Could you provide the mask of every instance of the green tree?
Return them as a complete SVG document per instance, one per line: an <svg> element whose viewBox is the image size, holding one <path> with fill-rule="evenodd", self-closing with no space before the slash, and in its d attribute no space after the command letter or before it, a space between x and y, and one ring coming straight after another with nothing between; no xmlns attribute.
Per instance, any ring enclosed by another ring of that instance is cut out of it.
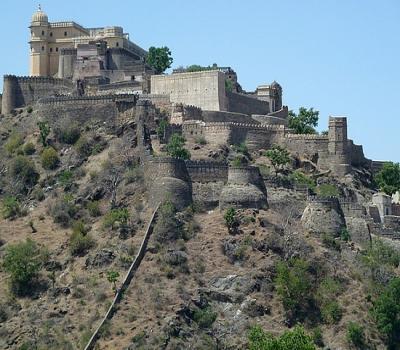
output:
<svg viewBox="0 0 400 350"><path fill-rule="evenodd" d="M120 275L119 272L112 270L111 270L107 272L107 280L111 283L113 284L113 289L116 290L116 282L117 282Z"/></svg>
<svg viewBox="0 0 400 350"><path fill-rule="evenodd" d="M314 108L307 109L304 107L300 107L297 115L294 111L289 111L289 117L288 124L289 128L294 129L295 133L300 134L315 134L316 132L315 128L318 124L319 116L319 111L314 111Z"/></svg>
<svg viewBox="0 0 400 350"><path fill-rule="evenodd" d="M391 162L384 163L382 168L375 176L375 181L379 187L381 191L385 192L386 194L391 195L400 189L400 164Z"/></svg>
<svg viewBox="0 0 400 350"><path fill-rule="evenodd" d="M290 162L290 154L287 150L283 148L278 145L273 145L272 148L266 151L265 154L270 160L274 168L276 174L286 165Z"/></svg>
<svg viewBox="0 0 400 350"><path fill-rule="evenodd" d="M250 330L248 337L249 343L249 350L315 350L316 348L314 344L311 336L307 335L303 327L297 324L292 330L288 330L283 333L280 337L275 337L270 334L265 332L260 326L253 326Z"/></svg>
<svg viewBox="0 0 400 350"><path fill-rule="evenodd" d="M277 275L275 280L277 291L277 293L281 299L285 310L294 318L295 318L305 311L312 297L311 290L311 278L308 272L309 266L307 262L301 259L293 259L288 262L279 262L277 265Z"/></svg>
<svg viewBox="0 0 400 350"><path fill-rule="evenodd" d="M36 244L33 240L29 239L23 242L8 245L6 249L3 265L6 272L10 274L12 288L15 292L20 293L27 292L32 282L37 276L45 260L45 254Z"/></svg>
<svg viewBox="0 0 400 350"><path fill-rule="evenodd" d="M237 232L237 229L239 225L239 221L237 217L236 211L235 209L231 207L232 208L228 208L225 213L224 216L225 223L228 229L228 232L232 234Z"/></svg>
<svg viewBox="0 0 400 350"><path fill-rule="evenodd" d="M397 349L400 344L400 278L396 277L391 280L389 284L376 300L372 309L372 313L374 317L379 330L386 338L390 349Z"/></svg>
<svg viewBox="0 0 400 350"><path fill-rule="evenodd" d="M50 127L47 122L39 121L37 124L39 128L39 139L43 147L47 147L48 146L47 137L49 136L50 132Z"/></svg>
<svg viewBox="0 0 400 350"><path fill-rule="evenodd" d="M43 151L41 155L41 160L43 168L49 170L53 170L57 168L59 164L60 161L57 152L54 148L50 147L46 147Z"/></svg>
<svg viewBox="0 0 400 350"><path fill-rule="evenodd" d="M159 139L164 139L165 135L165 132L169 124L168 120L166 119L161 119L158 126L157 127L156 131Z"/></svg>
<svg viewBox="0 0 400 350"><path fill-rule="evenodd" d="M172 58L170 49L168 47L164 46L165 47L150 47L149 50L146 60L149 65L153 68L154 68L156 74L160 74L164 72L167 68L170 68L173 61L173 58Z"/></svg>
<svg viewBox="0 0 400 350"><path fill-rule="evenodd" d="M184 148L185 141L186 141L184 137L182 135L174 133L171 137L168 144L167 145L167 154L172 157L184 159L190 159L191 156L189 151L188 150Z"/></svg>

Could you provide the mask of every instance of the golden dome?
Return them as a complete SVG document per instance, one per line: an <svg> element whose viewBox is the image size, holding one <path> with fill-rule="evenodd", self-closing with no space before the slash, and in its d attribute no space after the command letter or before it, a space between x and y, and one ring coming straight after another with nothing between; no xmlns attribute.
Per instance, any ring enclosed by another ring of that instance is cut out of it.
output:
<svg viewBox="0 0 400 350"><path fill-rule="evenodd" d="M33 14L32 18L32 22L43 22L47 23L48 21L48 17L45 12L43 12L40 5L39 4L38 10Z"/></svg>

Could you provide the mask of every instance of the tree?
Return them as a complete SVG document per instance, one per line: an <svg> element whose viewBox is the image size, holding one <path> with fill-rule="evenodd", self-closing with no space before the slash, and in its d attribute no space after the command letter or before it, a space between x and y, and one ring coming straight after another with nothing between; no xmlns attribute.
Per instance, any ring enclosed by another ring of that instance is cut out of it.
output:
<svg viewBox="0 0 400 350"><path fill-rule="evenodd" d="M228 228L228 232L231 234L236 233L239 225L239 221L236 214L236 210L233 208L228 208L225 213L224 216L225 223Z"/></svg>
<svg viewBox="0 0 400 350"><path fill-rule="evenodd" d="M277 275L275 281L277 289L277 293L281 299L285 310L291 314L294 318L306 308L311 298L311 279L308 270L309 266L307 262L301 259L293 259L288 262L279 262L277 265Z"/></svg>
<svg viewBox="0 0 400 350"><path fill-rule="evenodd" d="M374 317L378 328L382 334L386 337L389 348L398 348L393 346L400 344L400 278L396 277L391 280L389 284L379 296L375 302L372 311Z"/></svg>
<svg viewBox="0 0 400 350"><path fill-rule="evenodd" d="M307 335L303 327L299 325L290 330L286 330L280 337L274 337L270 334L265 332L260 326L255 326L251 328L248 336L249 342L249 350L314 350L316 349L311 336Z"/></svg>
<svg viewBox="0 0 400 350"><path fill-rule="evenodd" d="M186 141L184 137L182 135L174 133L171 137L169 142L167 145L167 154L172 157L184 159L190 159L191 156L189 151L188 150L184 148L185 141Z"/></svg>
<svg viewBox="0 0 400 350"><path fill-rule="evenodd" d="M45 260L45 254L36 244L33 240L27 239L26 241L14 244L11 244L7 246L3 264L5 271L10 274L11 280L11 285L13 290L18 293L22 293L27 292L32 282L37 276Z"/></svg>
<svg viewBox="0 0 400 350"><path fill-rule="evenodd" d="M35 165L27 156L17 155L12 161L9 167L9 171L13 185L13 190L19 189L19 192L28 192L35 186L39 179L39 174L36 170Z"/></svg>
<svg viewBox="0 0 400 350"><path fill-rule="evenodd" d="M307 109L303 107L299 107L299 112L297 115L294 111L289 111L289 117L288 124L289 128L294 129L295 133L300 134L315 134L316 132L315 128L318 124L319 116L319 111L314 111L314 108Z"/></svg>
<svg viewBox="0 0 400 350"><path fill-rule="evenodd" d="M47 147L42 151L41 158L42 167L45 169L49 170L53 170L57 168L60 162L57 151L52 147Z"/></svg>
<svg viewBox="0 0 400 350"><path fill-rule="evenodd" d="M43 147L47 147L48 146L47 137L49 136L50 132L50 127L47 122L40 121L36 124L38 125L40 134L39 135L39 139L42 144Z"/></svg>
<svg viewBox="0 0 400 350"><path fill-rule="evenodd" d="M290 154L287 150L283 148L278 145L273 145L271 149L266 151L265 154L270 160L274 168L276 174L286 165L290 162Z"/></svg>
<svg viewBox="0 0 400 350"><path fill-rule="evenodd" d="M167 68L170 68L173 61L173 59L171 56L171 52L169 48L165 46L164 47L160 47L158 48L154 47L150 47L149 50L146 60L149 65L153 68L154 68L156 74L160 74L164 72Z"/></svg>
<svg viewBox="0 0 400 350"><path fill-rule="evenodd" d="M111 270L107 272L107 280L111 283L113 283L113 289L116 290L116 283L120 275L117 271L115 271Z"/></svg>
<svg viewBox="0 0 400 350"><path fill-rule="evenodd" d="M400 189L400 164L391 162L384 163L382 168L375 176L375 180L381 191L385 192L386 194L391 195Z"/></svg>

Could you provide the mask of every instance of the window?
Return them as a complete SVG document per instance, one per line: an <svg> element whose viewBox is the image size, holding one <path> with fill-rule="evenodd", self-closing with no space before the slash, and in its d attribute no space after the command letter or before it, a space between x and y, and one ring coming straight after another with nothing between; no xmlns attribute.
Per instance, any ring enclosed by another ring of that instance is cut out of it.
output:
<svg viewBox="0 0 400 350"><path fill-rule="evenodd" d="M53 51L53 48L50 48L50 53L54 52Z"/></svg>
<svg viewBox="0 0 400 350"><path fill-rule="evenodd" d="M58 52L58 47L56 47L56 52Z"/></svg>
<svg viewBox="0 0 400 350"><path fill-rule="evenodd" d="M45 48L43 47L45 46L42 46L42 50L43 52Z"/></svg>
<svg viewBox="0 0 400 350"><path fill-rule="evenodd" d="M117 41L116 46L117 47L119 47L119 43Z"/></svg>
<svg viewBox="0 0 400 350"><path fill-rule="evenodd" d="M66 31L64 32L64 36L67 36L68 35Z"/></svg>
<svg viewBox="0 0 400 350"><path fill-rule="evenodd" d="M45 34L44 30L43 32L42 30L42 36L46 35Z"/></svg>
<svg viewBox="0 0 400 350"><path fill-rule="evenodd" d="M54 36L53 35L52 31L51 33L50 31L50 37Z"/></svg>

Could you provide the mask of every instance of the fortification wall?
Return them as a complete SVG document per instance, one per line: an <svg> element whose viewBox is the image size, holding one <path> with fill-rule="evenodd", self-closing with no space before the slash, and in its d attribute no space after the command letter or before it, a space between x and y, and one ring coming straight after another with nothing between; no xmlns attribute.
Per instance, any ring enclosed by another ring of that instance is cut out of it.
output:
<svg viewBox="0 0 400 350"><path fill-rule="evenodd" d="M244 166L242 167L229 167L228 174L228 184L241 185L245 185L252 184L258 187L262 192L266 194L266 189L258 167L252 166Z"/></svg>
<svg viewBox="0 0 400 350"><path fill-rule="evenodd" d="M254 114L268 114L270 111L269 102L260 100L255 97L248 96L248 95L231 92L226 93L228 103L227 106L228 106L227 110L232 112L241 113L249 115Z"/></svg>
<svg viewBox="0 0 400 350"><path fill-rule="evenodd" d="M186 182L190 182L190 177L184 160L176 158L164 157L166 158L156 157L151 157L146 163L144 169L145 179L148 184L152 184L158 179L164 177L169 177L176 178L182 180Z"/></svg>
<svg viewBox="0 0 400 350"><path fill-rule="evenodd" d="M289 124L288 123L287 119L279 117L268 115L262 115L254 114L250 117L255 121L262 124L273 125L282 125L286 126Z"/></svg>
<svg viewBox="0 0 400 350"><path fill-rule="evenodd" d="M203 205L206 209L210 209L218 206L221 194L223 188L225 183L221 181L217 181L215 182L193 182L192 185L193 197L193 201Z"/></svg>
<svg viewBox="0 0 400 350"><path fill-rule="evenodd" d="M213 182L227 182L228 178L228 168L227 164L207 161L186 161L186 165L190 178L192 182L204 183Z"/></svg>
<svg viewBox="0 0 400 350"><path fill-rule="evenodd" d="M348 143L347 150L349 153L349 159L351 160L351 164L354 166L362 166L369 165L370 167L370 162L369 160L365 158L362 145L355 145L353 141L348 139Z"/></svg>
<svg viewBox="0 0 400 350"><path fill-rule="evenodd" d="M323 135L305 134L306 135L298 134L286 134L282 140L283 145L291 152L295 154L302 155L307 155L311 156L317 153L328 153L328 137Z"/></svg>
<svg viewBox="0 0 400 350"><path fill-rule="evenodd" d="M151 93L156 94L169 95L171 103L181 103L196 106L206 110L218 111L227 110L227 106L225 94L225 77L224 73L214 70L210 71L174 74L168 75L155 75L151 76Z"/></svg>
<svg viewBox="0 0 400 350"><path fill-rule="evenodd" d="M273 116L278 118L287 119L288 117L288 108L287 106L283 106L281 109L274 112L269 113L269 116Z"/></svg>
<svg viewBox="0 0 400 350"><path fill-rule="evenodd" d="M204 110L202 114L202 119L203 121L208 123L217 122L229 122L240 123L257 124L259 123L255 120L251 119L247 114L231 112L223 111L208 111Z"/></svg>
<svg viewBox="0 0 400 350"><path fill-rule="evenodd" d="M71 81L47 77L19 77L7 75L4 78L2 109L4 114L10 113L13 109L25 106L35 102L42 98L53 95L71 93L73 88L73 85Z"/></svg>

